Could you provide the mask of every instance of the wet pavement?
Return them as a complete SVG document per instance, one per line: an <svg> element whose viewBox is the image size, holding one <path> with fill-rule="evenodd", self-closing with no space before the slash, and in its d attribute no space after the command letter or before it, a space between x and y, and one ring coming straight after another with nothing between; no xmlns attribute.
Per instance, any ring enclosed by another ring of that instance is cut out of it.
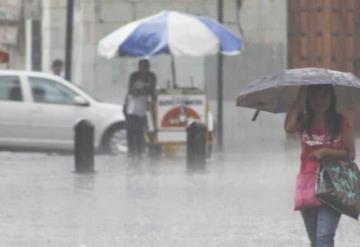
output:
<svg viewBox="0 0 360 247"><path fill-rule="evenodd" d="M82 175L74 173L74 162L72 155L63 155L36 153L18 153L4 152L0 153L0 246L63 247L100 247L129 246L133 247L148 246L196 247L241 246L249 247L256 246L308 246L304 228L299 214L293 211L293 190L295 178L298 168L298 151L286 150L286 152L241 153L237 154L215 155L210 160L205 171L193 173L187 170L184 156L180 154L176 159L165 158L153 162L145 160L136 164L129 163L126 157L97 156L95 162L96 174ZM360 223L347 217L342 217L336 238L336 246L341 247L360 246Z"/></svg>

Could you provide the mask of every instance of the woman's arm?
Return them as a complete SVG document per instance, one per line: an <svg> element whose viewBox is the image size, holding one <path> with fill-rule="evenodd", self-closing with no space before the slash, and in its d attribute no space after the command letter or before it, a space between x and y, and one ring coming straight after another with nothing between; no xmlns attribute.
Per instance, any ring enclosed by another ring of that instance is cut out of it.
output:
<svg viewBox="0 0 360 247"><path fill-rule="evenodd" d="M319 160L323 158L329 158L342 160L340 159L347 159L350 155L350 158L354 160L355 156L355 151L354 136L352 128L350 128L344 133L343 134L343 149L324 148L313 151L313 153L309 156L311 157Z"/></svg>
<svg viewBox="0 0 360 247"><path fill-rule="evenodd" d="M310 154L310 158L313 159L319 160L325 158L337 159L339 160L346 159L348 154L348 152L344 149L338 149L326 148L322 148L314 151Z"/></svg>
<svg viewBox="0 0 360 247"><path fill-rule="evenodd" d="M299 132L301 130L302 124L301 117L303 105L303 101L305 92L305 87L300 87L297 96L290 109L286 116L284 126L286 132L291 133Z"/></svg>

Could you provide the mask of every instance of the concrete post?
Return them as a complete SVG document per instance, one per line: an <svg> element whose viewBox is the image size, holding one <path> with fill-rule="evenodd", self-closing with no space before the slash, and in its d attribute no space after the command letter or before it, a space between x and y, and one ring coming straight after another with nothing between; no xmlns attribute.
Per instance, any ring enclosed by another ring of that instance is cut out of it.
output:
<svg viewBox="0 0 360 247"><path fill-rule="evenodd" d="M90 121L86 120L82 120L76 124L74 128L75 132L75 171L79 173L90 173L94 172L94 125Z"/></svg>
<svg viewBox="0 0 360 247"><path fill-rule="evenodd" d="M195 122L194 122L187 127L187 166L188 170L200 170L205 168L206 164L206 138L207 130L205 125L201 123Z"/></svg>

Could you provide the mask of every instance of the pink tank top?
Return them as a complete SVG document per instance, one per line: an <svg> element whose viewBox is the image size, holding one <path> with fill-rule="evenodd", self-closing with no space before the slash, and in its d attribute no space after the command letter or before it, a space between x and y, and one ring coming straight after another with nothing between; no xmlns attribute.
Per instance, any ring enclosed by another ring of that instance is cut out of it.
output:
<svg viewBox="0 0 360 247"><path fill-rule="evenodd" d="M330 148L341 149L343 148L343 135L351 126L347 119L343 116L341 125L340 134L334 139L331 145L331 140L329 134L328 129L311 128L312 138L309 137L306 132L300 133L301 145L301 164L300 173L317 173L318 164L317 166L318 161L314 160L309 157L312 152L317 149L326 147Z"/></svg>

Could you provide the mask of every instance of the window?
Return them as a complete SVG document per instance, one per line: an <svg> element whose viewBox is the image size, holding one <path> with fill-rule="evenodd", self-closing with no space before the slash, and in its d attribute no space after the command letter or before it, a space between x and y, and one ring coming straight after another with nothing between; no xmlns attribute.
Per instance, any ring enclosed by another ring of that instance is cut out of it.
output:
<svg viewBox="0 0 360 247"><path fill-rule="evenodd" d="M15 76L0 76L0 100L5 101L23 101L23 98L20 83L19 77Z"/></svg>
<svg viewBox="0 0 360 247"><path fill-rule="evenodd" d="M72 105L75 104L74 98L79 95L67 87L53 80L43 78L33 77L29 77L29 80L32 93L34 102L39 103L62 104Z"/></svg>

